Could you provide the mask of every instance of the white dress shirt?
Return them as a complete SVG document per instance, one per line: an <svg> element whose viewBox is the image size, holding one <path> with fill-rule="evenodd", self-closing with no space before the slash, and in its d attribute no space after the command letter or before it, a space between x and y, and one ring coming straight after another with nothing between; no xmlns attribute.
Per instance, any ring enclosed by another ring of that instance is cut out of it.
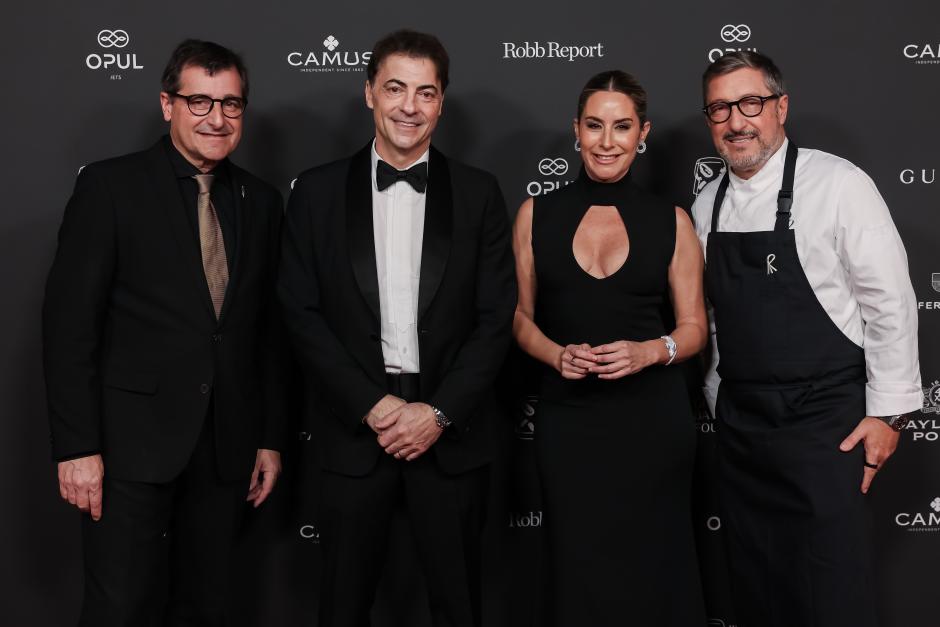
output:
<svg viewBox="0 0 940 627"><path fill-rule="evenodd" d="M408 182L398 181L382 191L377 190L376 167L380 158L372 142L371 161L373 224L381 318L381 331L382 349L386 372L395 374L420 373L417 326L417 315L426 194L417 192ZM408 167L430 160L428 150L420 158Z"/></svg>
<svg viewBox="0 0 940 627"><path fill-rule="evenodd" d="M801 266L822 307L847 338L864 349L867 375L866 402L868 416L888 416L913 411L923 406L917 342L917 303L909 276L906 253L888 209L871 179L851 162L821 151L800 148L796 165L791 223ZM717 230L727 232L773 231L775 222L777 194L781 188L787 140L763 167L747 181L732 173L719 217ZM692 209L697 232L704 249L707 244L719 179L707 184L694 203ZM711 324L712 361L705 382L705 394L713 413L720 378L715 369L719 361L713 320Z"/></svg>

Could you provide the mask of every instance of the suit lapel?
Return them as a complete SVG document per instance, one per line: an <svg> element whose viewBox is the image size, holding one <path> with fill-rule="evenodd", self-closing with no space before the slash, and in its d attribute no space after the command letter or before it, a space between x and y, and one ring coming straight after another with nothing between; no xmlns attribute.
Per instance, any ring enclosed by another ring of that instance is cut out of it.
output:
<svg viewBox="0 0 940 627"><path fill-rule="evenodd" d="M374 315L377 321L381 322L380 306L374 238L371 175L371 143L352 157L346 181L346 209L347 233L350 261L359 289Z"/></svg>
<svg viewBox="0 0 940 627"><path fill-rule="evenodd" d="M231 191L235 209L235 258L232 262L230 276L218 322L223 321L232 303L236 302L235 293L240 285L241 274L244 270L247 257L249 253L253 228L253 200L246 185L240 168L229 162L228 164L232 187Z"/></svg>
<svg viewBox="0 0 940 627"><path fill-rule="evenodd" d="M199 244L194 238L191 224L186 215L176 178L162 139L146 153L149 163L148 174L153 187L155 200L165 212L180 253L179 257L190 280L189 282L206 313L215 318L214 310L204 272Z"/></svg>
<svg viewBox="0 0 940 627"><path fill-rule="evenodd" d="M444 274L451 247L454 204L453 199L449 167L446 158L432 146L429 158L429 175L426 201L418 302L418 321L420 321L433 300Z"/></svg>

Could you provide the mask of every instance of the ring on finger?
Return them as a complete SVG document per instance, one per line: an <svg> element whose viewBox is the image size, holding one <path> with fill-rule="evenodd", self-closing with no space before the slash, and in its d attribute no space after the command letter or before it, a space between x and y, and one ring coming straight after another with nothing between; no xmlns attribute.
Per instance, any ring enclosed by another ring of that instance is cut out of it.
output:
<svg viewBox="0 0 940 627"><path fill-rule="evenodd" d="M879 469L879 465L875 463L870 463L866 461L865 460L864 465L866 468L870 468L877 471Z"/></svg>

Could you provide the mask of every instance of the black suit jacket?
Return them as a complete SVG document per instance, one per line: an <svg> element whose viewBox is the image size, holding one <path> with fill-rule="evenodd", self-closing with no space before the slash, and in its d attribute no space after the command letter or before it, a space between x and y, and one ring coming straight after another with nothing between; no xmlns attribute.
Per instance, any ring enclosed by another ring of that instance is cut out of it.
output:
<svg viewBox="0 0 940 627"><path fill-rule="evenodd" d="M271 186L230 163L238 244L220 320L216 320L203 270L199 243L186 212L163 140L148 150L88 165L81 171L61 225L56 255L47 281L43 315L44 362L54 458L61 459L101 451L107 474L120 479L154 482L170 481L185 467L212 405L218 466L223 479L236 479L250 475L257 448L282 449L286 439L286 415L282 371L283 339L276 309L275 280L283 204L279 193Z"/></svg>
<svg viewBox="0 0 940 627"><path fill-rule="evenodd" d="M387 391L381 345L379 299L372 217L371 143L352 157L309 170L299 175L289 201L282 252L279 292L294 347L305 370L306 389L314 396L313 410L321 465L329 470L354 476L368 473L382 452L375 435L361 420ZM490 174L449 159L431 147L419 287L418 320L421 399L442 410L454 423L432 448L440 467L447 473L460 473L488 462L491 451L491 424L497 412L492 386L510 342L512 319L517 295L506 208L496 180Z"/></svg>

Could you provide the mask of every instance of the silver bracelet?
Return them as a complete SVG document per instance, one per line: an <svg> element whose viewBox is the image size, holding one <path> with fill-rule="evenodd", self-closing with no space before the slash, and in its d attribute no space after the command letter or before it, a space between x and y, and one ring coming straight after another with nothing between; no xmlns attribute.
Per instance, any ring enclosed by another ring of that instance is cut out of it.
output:
<svg viewBox="0 0 940 627"><path fill-rule="evenodd" d="M666 347L669 357L668 361L663 365L668 366L673 362L676 357L678 353L678 348L676 343L674 339L669 335L665 335L660 337L665 343Z"/></svg>

